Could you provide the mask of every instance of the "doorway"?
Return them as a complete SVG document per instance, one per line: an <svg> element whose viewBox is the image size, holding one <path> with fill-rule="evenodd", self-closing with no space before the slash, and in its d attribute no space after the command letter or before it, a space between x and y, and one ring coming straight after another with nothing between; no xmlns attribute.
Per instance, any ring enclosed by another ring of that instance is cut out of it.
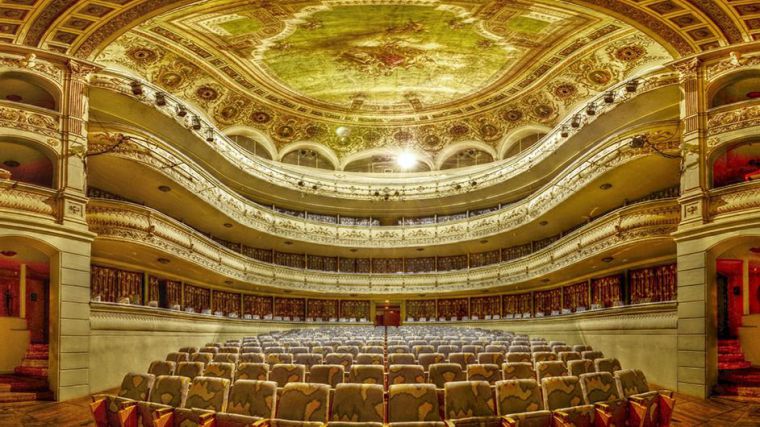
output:
<svg viewBox="0 0 760 427"><path fill-rule="evenodd" d="M376 305L375 326L391 326L396 327L400 326L400 321L401 317L400 312L400 305L385 303Z"/></svg>

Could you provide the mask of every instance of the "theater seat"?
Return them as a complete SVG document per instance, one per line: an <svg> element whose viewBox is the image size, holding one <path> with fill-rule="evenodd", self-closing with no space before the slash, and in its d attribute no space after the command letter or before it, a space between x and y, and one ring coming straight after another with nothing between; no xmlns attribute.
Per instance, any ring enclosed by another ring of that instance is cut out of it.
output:
<svg viewBox="0 0 760 427"><path fill-rule="evenodd" d="M324 357L324 363L330 365L338 364L344 366L345 371L348 371L353 363L353 355L349 353L331 353Z"/></svg>
<svg viewBox="0 0 760 427"><path fill-rule="evenodd" d="M595 372L595 369L593 361L585 359L580 360L574 360L567 362L568 371L570 376L579 376L582 374Z"/></svg>
<svg viewBox="0 0 760 427"><path fill-rule="evenodd" d="M309 372L309 383L325 384L333 388L344 381L345 368L341 365L314 365Z"/></svg>
<svg viewBox="0 0 760 427"><path fill-rule="evenodd" d="M204 372L205 368L204 364L200 362L181 362L178 366L176 371L176 375L188 377L191 380L198 376L202 376Z"/></svg>
<svg viewBox="0 0 760 427"><path fill-rule="evenodd" d="M429 366L429 382L434 384L439 389L443 389L445 384L449 382L460 381L466 381L466 374L460 365L455 363L437 363Z"/></svg>
<svg viewBox="0 0 760 427"><path fill-rule="evenodd" d="M127 373L124 377L120 386L115 395L94 395L90 407L94 418L98 427L116 426L120 426L123 421L133 423L130 425L136 425L137 419L137 414L135 410L135 405L140 401L145 401L149 399L155 379L155 375L149 374ZM127 412L121 412L128 406L132 408Z"/></svg>
<svg viewBox="0 0 760 427"><path fill-rule="evenodd" d="M192 362L200 362L206 365L212 361L214 356L215 355L211 353L199 352L200 353L196 353L192 354L191 359Z"/></svg>
<svg viewBox="0 0 760 427"><path fill-rule="evenodd" d="M500 366L504 363L505 359L504 354L500 352L483 352L478 354L477 359L478 359L478 363L483 364L495 364Z"/></svg>
<svg viewBox="0 0 760 427"><path fill-rule="evenodd" d="M239 355L236 353L220 353L216 355L215 355L213 359L213 362L224 363L230 363L237 364L239 360Z"/></svg>
<svg viewBox="0 0 760 427"><path fill-rule="evenodd" d="M607 372L611 374L622 369L620 362L615 358L603 358L594 360L595 368L597 372Z"/></svg>
<svg viewBox="0 0 760 427"><path fill-rule="evenodd" d="M378 384L339 384L335 389L331 420L327 427L383 427L385 410L383 385Z"/></svg>
<svg viewBox="0 0 760 427"><path fill-rule="evenodd" d="M308 373L312 366L322 364L323 362L323 357L321 354L313 353L303 353L295 355L294 359L294 363L297 364L304 365Z"/></svg>
<svg viewBox="0 0 760 427"><path fill-rule="evenodd" d="M592 404L596 407L595 420L596 426L604 427L615 426L625 426L627 419L626 409L627 403L625 399L620 397L617 388L615 380L612 374L608 372L593 373L583 374L579 377L584 399L586 404Z"/></svg>
<svg viewBox="0 0 760 427"><path fill-rule="evenodd" d="M543 393L544 407L548 410L552 411L555 425L561 426L565 425L579 427L594 427L595 411L594 406L585 404L578 377L566 376L544 378L541 382Z"/></svg>
<svg viewBox="0 0 760 427"><path fill-rule="evenodd" d="M445 422L450 426L500 427L502 423L502 418L496 415L494 397L489 383L485 381L464 381L460 382L452 382L445 384L444 391Z"/></svg>
<svg viewBox="0 0 760 427"><path fill-rule="evenodd" d="M433 364L445 362L446 359L444 355L440 353L423 353L418 356L418 361L419 365L423 367L426 372L429 370L429 366Z"/></svg>
<svg viewBox="0 0 760 427"><path fill-rule="evenodd" d="M269 365L265 363L242 363L238 365L236 372L236 380L246 380L267 381L269 373Z"/></svg>
<svg viewBox="0 0 760 427"><path fill-rule="evenodd" d="M244 353L240 355L238 362L241 363L265 363L266 358L264 354L259 352L255 352L253 353Z"/></svg>
<svg viewBox="0 0 760 427"><path fill-rule="evenodd" d="M236 364L232 363L228 363L212 362L207 365L204 372L204 376L208 377L223 378L233 382L235 375Z"/></svg>
<svg viewBox="0 0 760 427"><path fill-rule="evenodd" d="M350 369L347 382L357 384L373 384L384 385L384 366L378 365L353 365Z"/></svg>
<svg viewBox="0 0 760 427"><path fill-rule="evenodd" d="M496 383L497 381L502 380L500 366L493 364L476 364L467 366L467 381L485 381L492 385Z"/></svg>
<svg viewBox="0 0 760 427"><path fill-rule="evenodd" d="M279 353L271 353L266 355L266 362L271 366L278 364L293 364L293 357L291 354Z"/></svg>
<svg viewBox="0 0 760 427"><path fill-rule="evenodd" d="M185 361L189 361L190 356L188 353L180 352L173 352L168 354L165 360L168 361L174 362L175 364L181 362Z"/></svg>
<svg viewBox="0 0 760 427"><path fill-rule="evenodd" d="M508 363L521 362L528 362L532 363L531 353L527 352L514 352L510 351L506 356L506 360Z"/></svg>
<svg viewBox="0 0 760 427"><path fill-rule="evenodd" d="M475 354L471 353L459 352L449 354L449 362L454 363L460 364L465 371L467 366L471 364L476 364L477 360Z"/></svg>
<svg viewBox="0 0 760 427"><path fill-rule="evenodd" d="M423 383L427 382L424 370L421 366L412 364L406 364L404 365L390 365L388 371L388 382L389 386L392 385L404 384Z"/></svg>
<svg viewBox="0 0 760 427"><path fill-rule="evenodd" d="M543 404L540 387L535 379L515 379L496 382L496 392L497 414L505 417L505 424L511 427L551 427L551 412L543 409Z"/></svg>
<svg viewBox="0 0 760 427"><path fill-rule="evenodd" d="M410 353L394 353L388 355L388 365L403 365L414 364L416 363L416 359L414 355Z"/></svg>
<svg viewBox="0 0 760 427"><path fill-rule="evenodd" d="M164 375L174 375L176 366L175 362L169 361L152 361L147 372L155 376Z"/></svg>
<svg viewBox="0 0 760 427"><path fill-rule="evenodd" d="M397 384L389 386L388 409L388 422L390 427L443 427L446 425L442 421L439 412L439 404L435 386L432 384Z"/></svg>
<svg viewBox="0 0 760 427"><path fill-rule="evenodd" d="M161 376L156 378L150 393L149 399L144 401L138 402L137 407L143 427L154 427L155 411L160 410L169 410L175 407L180 407L184 405L187 397L191 379L181 376Z"/></svg>
<svg viewBox="0 0 760 427"><path fill-rule="evenodd" d="M618 395L629 400L629 423L646 426L669 425L675 403L672 390L660 390L650 391L647 381L642 371L627 369L614 372Z"/></svg>
<svg viewBox="0 0 760 427"><path fill-rule="evenodd" d="M532 363L528 362L516 362L512 363L506 363L502 365L502 374L504 380L523 379L537 379L536 374Z"/></svg>
<svg viewBox="0 0 760 427"><path fill-rule="evenodd" d="M246 380L237 380L230 391L229 402L227 411L216 415L216 427L247 427L254 423L263 419L269 419L274 417L277 400L276 383L268 381Z"/></svg>
<svg viewBox="0 0 760 427"><path fill-rule="evenodd" d="M192 382L188 391L187 398L183 406L171 409L166 408L156 411L157 418L153 427L208 427L213 426L215 413L223 412L227 409L230 380L224 378L204 377L196 377Z"/></svg>
<svg viewBox="0 0 760 427"><path fill-rule="evenodd" d="M355 360L356 364L361 365L384 365L384 358L382 354L363 353L359 353Z"/></svg>
<svg viewBox="0 0 760 427"><path fill-rule="evenodd" d="M536 363L536 371L538 382L545 378L552 377L561 377L568 376L568 372L567 368L563 362L554 360L556 361L544 361Z"/></svg>
<svg viewBox="0 0 760 427"><path fill-rule="evenodd" d="M272 366L269 375L269 380L275 382L279 388L285 387L289 383L301 383L305 381L305 368L303 365L291 364L277 364Z"/></svg>
<svg viewBox="0 0 760 427"><path fill-rule="evenodd" d="M322 427L328 420L330 388L325 384L302 383L289 383L284 388L280 397L275 418L262 422L261 426L282 427Z"/></svg>

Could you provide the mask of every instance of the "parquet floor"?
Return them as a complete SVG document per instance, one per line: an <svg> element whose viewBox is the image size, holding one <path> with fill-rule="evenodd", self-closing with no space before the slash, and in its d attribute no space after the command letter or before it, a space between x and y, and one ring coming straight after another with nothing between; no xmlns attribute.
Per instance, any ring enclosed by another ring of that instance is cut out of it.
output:
<svg viewBox="0 0 760 427"><path fill-rule="evenodd" d="M675 413L673 419L673 425L679 426L738 427L760 427L760 399L753 401L742 401L731 398L714 398L707 400L702 400L678 395ZM22 403L0 404L0 427L62 427L95 426L88 409L89 398L84 398L61 403L51 402L28 402Z"/></svg>

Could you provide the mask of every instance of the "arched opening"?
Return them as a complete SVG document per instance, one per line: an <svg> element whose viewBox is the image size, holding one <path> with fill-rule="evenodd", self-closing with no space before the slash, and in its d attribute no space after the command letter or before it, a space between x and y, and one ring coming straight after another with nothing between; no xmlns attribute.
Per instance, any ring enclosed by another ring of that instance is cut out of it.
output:
<svg viewBox="0 0 760 427"><path fill-rule="evenodd" d="M756 180L760 180L760 140L752 140L729 146L718 153L714 158L712 165L712 187L718 188L734 184Z"/></svg>
<svg viewBox="0 0 760 427"><path fill-rule="evenodd" d="M11 139L0 139L0 176L5 175L5 177L12 180L49 188L54 188L54 167L50 158L43 152L39 149L25 142Z"/></svg>
<svg viewBox="0 0 760 427"><path fill-rule="evenodd" d="M728 242L729 248L716 252L715 263L715 294L718 353L718 380L720 394L737 395L760 392L760 385L756 381L760 374L760 350L760 283L760 238L747 237Z"/></svg>
<svg viewBox="0 0 760 427"><path fill-rule="evenodd" d="M736 103L760 98L760 70L753 70L735 74L729 77L723 84L719 86L710 99L710 108L713 108Z"/></svg>
<svg viewBox="0 0 760 427"><path fill-rule="evenodd" d="M356 159L346 164L344 171L364 173L396 173L425 172L431 170L430 165L423 161L418 160L410 167L400 165L397 160L397 155L393 154L376 154Z"/></svg>
<svg viewBox="0 0 760 427"><path fill-rule="evenodd" d="M8 374L0 374L0 384L8 384L11 394L25 390L30 394L25 397L40 400L52 399L48 381L48 369L50 314L50 256L22 239L5 238L0 240L0 338L5 345L0 353L0 371Z"/></svg>
<svg viewBox="0 0 760 427"><path fill-rule="evenodd" d="M272 156L270 152L259 142L254 139L247 136L241 135L229 135L229 138L240 146L247 151L254 155L268 160L272 160Z"/></svg>
<svg viewBox="0 0 760 427"><path fill-rule="evenodd" d="M513 143L504 155L504 159L512 157L522 152L530 147L542 139L547 134L542 132L537 132L522 137Z"/></svg>
<svg viewBox="0 0 760 427"><path fill-rule="evenodd" d="M473 166L491 162L494 160L491 154L475 148L469 148L464 150L460 151L449 157L443 162L440 168L442 170L453 169L470 166Z"/></svg>
<svg viewBox="0 0 760 427"><path fill-rule="evenodd" d="M306 148L300 148L289 152L282 157L281 161L284 163L321 169L334 170L332 162L320 153L314 150Z"/></svg>
<svg viewBox="0 0 760 427"><path fill-rule="evenodd" d="M0 75L0 99L39 107L51 110L57 110L58 103L51 84L36 76L31 74L18 72L5 72Z"/></svg>

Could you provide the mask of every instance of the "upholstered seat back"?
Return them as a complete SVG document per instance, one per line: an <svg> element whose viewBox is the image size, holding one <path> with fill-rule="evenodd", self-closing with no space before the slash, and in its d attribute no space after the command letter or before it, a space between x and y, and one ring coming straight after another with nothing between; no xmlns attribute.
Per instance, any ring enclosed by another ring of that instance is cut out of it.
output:
<svg viewBox="0 0 760 427"><path fill-rule="evenodd" d="M439 413L439 405L436 390L434 384L397 384L389 386L388 409L388 422L392 423L403 422L437 422L441 421Z"/></svg>
<svg viewBox="0 0 760 427"><path fill-rule="evenodd" d="M238 365L236 373L236 380L246 380L267 381L270 367L265 363L242 363Z"/></svg>
<svg viewBox="0 0 760 427"><path fill-rule="evenodd" d="M305 382L305 366L296 364L276 364L271 367L269 375L269 380L275 382L279 388L284 386L289 383Z"/></svg>
<svg viewBox="0 0 760 427"><path fill-rule="evenodd" d="M219 378L203 376L201 377L196 377L192 382L188 391L187 398L185 402L184 408L190 408L206 410L212 410L216 412L224 412L227 408L229 388L231 381L225 378Z"/></svg>
<svg viewBox="0 0 760 427"><path fill-rule="evenodd" d="M382 385L374 384L339 384L336 388L332 408L332 420L337 421L360 422L377 422L382 423L384 419L385 408L384 407L384 390Z"/></svg>
<svg viewBox="0 0 760 427"><path fill-rule="evenodd" d="M388 371L388 385L401 384L425 383L425 374L424 370L421 366L413 364L401 364L397 365L390 365Z"/></svg>
<svg viewBox="0 0 760 427"><path fill-rule="evenodd" d="M509 363L510 362L503 364L502 372L504 380L523 379L536 379L536 374L532 363L528 362L517 362Z"/></svg>
<svg viewBox="0 0 760 427"><path fill-rule="evenodd" d="M537 411L543 409L541 390L536 380L532 379L515 379L496 382L496 392L497 414L504 415Z"/></svg>
<svg viewBox="0 0 760 427"><path fill-rule="evenodd" d="M326 423L328 418L330 387L324 384L304 383L289 383L284 388L280 397L277 411L276 418L285 420L298 421L304 421Z"/></svg>
<svg viewBox="0 0 760 427"><path fill-rule="evenodd" d="M434 384L438 389L443 389L445 384L449 382L460 381L466 381L466 374L460 365L456 363L437 363L429 365L429 382Z"/></svg>

